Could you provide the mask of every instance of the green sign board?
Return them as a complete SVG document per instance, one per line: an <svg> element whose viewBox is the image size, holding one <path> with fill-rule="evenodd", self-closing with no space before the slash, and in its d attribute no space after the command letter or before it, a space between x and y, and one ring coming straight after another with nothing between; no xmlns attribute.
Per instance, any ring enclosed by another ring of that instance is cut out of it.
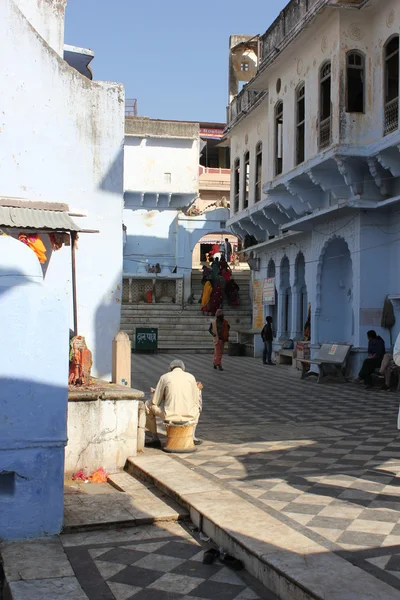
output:
<svg viewBox="0 0 400 600"><path fill-rule="evenodd" d="M135 352L147 351L151 351L156 352L158 347L158 328L136 328L135 337Z"/></svg>

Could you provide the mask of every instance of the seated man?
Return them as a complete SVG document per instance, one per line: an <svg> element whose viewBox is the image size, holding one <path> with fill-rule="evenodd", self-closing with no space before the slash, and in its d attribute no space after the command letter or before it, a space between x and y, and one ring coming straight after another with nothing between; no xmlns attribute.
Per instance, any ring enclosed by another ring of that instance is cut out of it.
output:
<svg viewBox="0 0 400 600"><path fill-rule="evenodd" d="M394 374L398 374L398 368L400 365L400 333L397 337L393 351L393 354L388 353L384 355L380 369L380 375L384 378L385 382L381 389L388 391L391 389L393 382Z"/></svg>
<svg viewBox="0 0 400 600"><path fill-rule="evenodd" d="M152 436L152 440L146 443L147 447L161 448L161 443L157 433L156 416L167 422L178 423L188 423L197 425L200 413L200 391L202 387L201 383L196 381L193 375L185 372L185 364L180 360L173 360L170 365L170 372L162 375L155 389L151 389L151 399L146 402L146 427ZM200 443L200 440L195 439L195 443Z"/></svg>
<svg viewBox="0 0 400 600"><path fill-rule="evenodd" d="M367 388L372 388L372 374L374 370L381 367L382 361L386 351L384 341L379 335L378 337L374 330L367 331L368 342L368 358L364 360L363 364L358 377L362 380Z"/></svg>

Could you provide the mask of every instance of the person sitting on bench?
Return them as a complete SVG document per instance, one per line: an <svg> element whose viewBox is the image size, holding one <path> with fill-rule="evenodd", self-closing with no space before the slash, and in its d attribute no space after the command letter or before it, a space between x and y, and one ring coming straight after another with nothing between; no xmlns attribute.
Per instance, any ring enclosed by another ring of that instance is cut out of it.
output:
<svg viewBox="0 0 400 600"><path fill-rule="evenodd" d="M364 360L363 364L358 376L359 379L364 381L365 386L369 389L372 387L372 374L376 369L381 367L382 361L385 354L386 353L384 340L379 336L378 336L374 330L367 331L368 343L368 358Z"/></svg>
<svg viewBox="0 0 400 600"><path fill-rule="evenodd" d="M186 372L184 363L180 360L174 360L170 363L169 372L161 376L155 390L151 388L151 398L145 403L146 417L146 427L151 435L151 440L145 443L146 447L161 448L161 443L158 436L157 430L156 417L160 417L163 421L175 424L193 424L197 425L200 413L200 394L202 387L201 383L196 381L193 375ZM195 439L195 444L200 443L200 440Z"/></svg>

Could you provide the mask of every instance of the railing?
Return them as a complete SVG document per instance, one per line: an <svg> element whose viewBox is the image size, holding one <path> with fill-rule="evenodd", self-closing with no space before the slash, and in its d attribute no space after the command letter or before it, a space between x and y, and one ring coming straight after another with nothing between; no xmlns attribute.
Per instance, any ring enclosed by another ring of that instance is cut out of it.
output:
<svg viewBox="0 0 400 600"><path fill-rule="evenodd" d="M384 114L384 135L387 135L397 130L399 125L399 99L398 97L393 100L389 102L385 105Z"/></svg>
<svg viewBox="0 0 400 600"><path fill-rule="evenodd" d="M321 150L327 148L331 143L331 117L328 118L320 122L319 127L319 149Z"/></svg>
<svg viewBox="0 0 400 600"><path fill-rule="evenodd" d="M244 112L247 112L252 105L258 100L261 95L264 95L264 93L256 90L249 90L244 88L232 101L228 109L228 123L230 123L235 120L236 120L239 115Z"/></svg>
<svg viewBox="0 0 400 600"><path fill-rule="evenodd" d="M201 165L199 167L199 175L206 174L230 175L230 171L231 172L229 168L217 168L205 167Z"/></svg>
<svg viewBox="0 0 400 600"><path fill-rule="evenodd" d="M137 117L137 99L126 99L125 104L125 115L126 117L131 116Z"/></svg>

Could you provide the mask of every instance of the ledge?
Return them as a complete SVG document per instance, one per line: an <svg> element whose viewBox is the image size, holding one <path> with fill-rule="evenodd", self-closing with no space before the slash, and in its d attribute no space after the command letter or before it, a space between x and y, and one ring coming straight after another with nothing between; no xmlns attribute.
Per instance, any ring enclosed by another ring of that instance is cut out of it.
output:
<svg viewBox="0 0 400 600"><path fill-rule="evenodd" d="M95 380L93 386L83 386L79 387L73 386L69 386L68 399L69 402L78 402L102 400L140 400L144 398L144 392L138 390L115 384Z"/></svg>

